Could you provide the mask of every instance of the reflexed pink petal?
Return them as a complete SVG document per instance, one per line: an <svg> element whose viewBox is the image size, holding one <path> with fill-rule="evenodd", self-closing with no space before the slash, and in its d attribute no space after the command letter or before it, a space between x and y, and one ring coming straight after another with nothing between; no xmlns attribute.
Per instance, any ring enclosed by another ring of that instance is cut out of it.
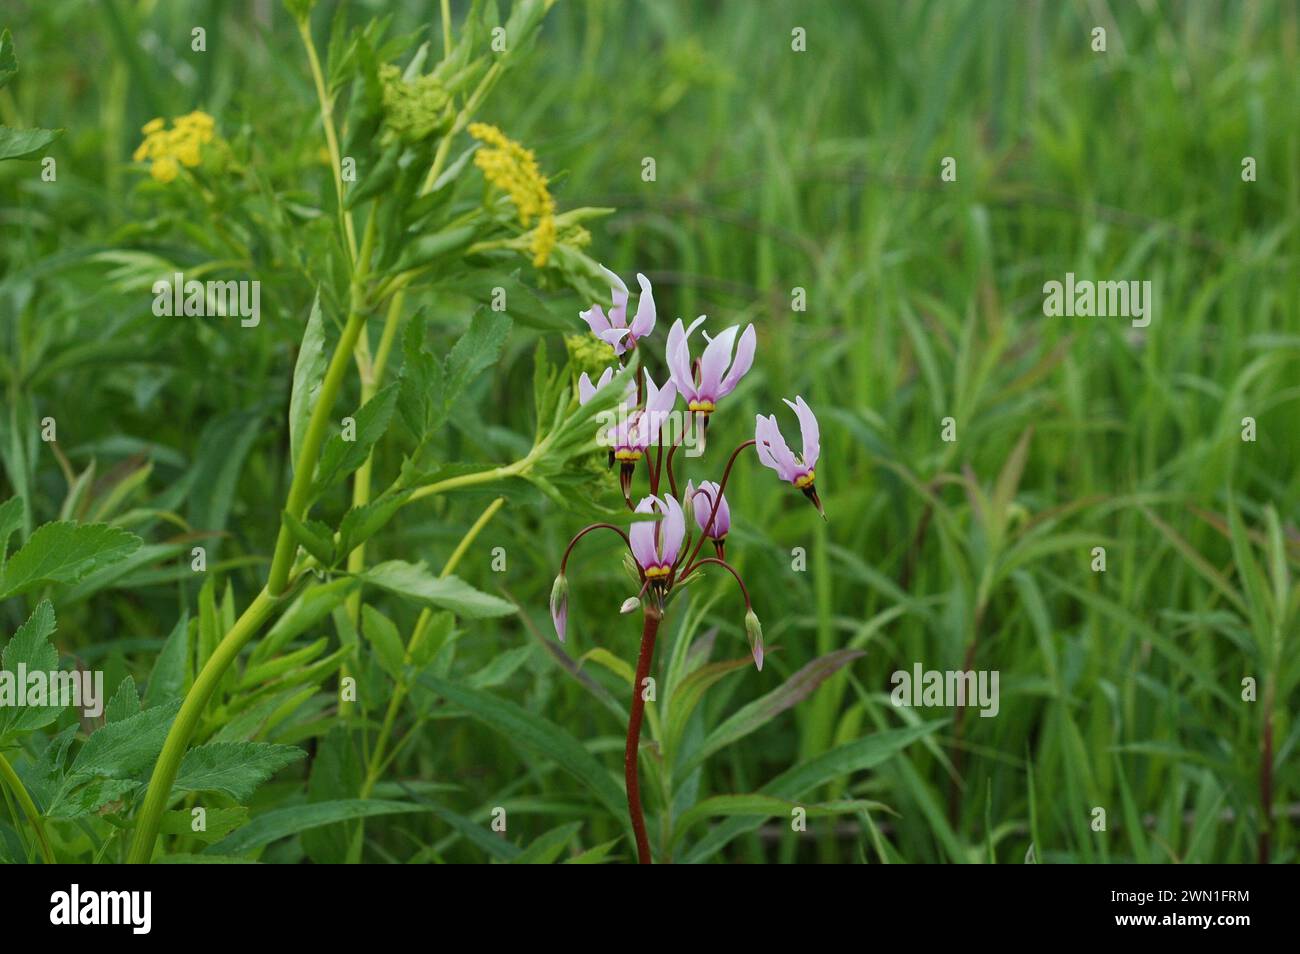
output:
<svg viewBox="0 0 1300 954"><path fill-rule="evenodd" d="M671 378L677 386L678 391L689 400L693 390L693 382L690 370L689 354L685 347L686 334L681 319L676 319L668 333L665 355Z"/></svg>
<svg viewBox="0 0 1300 954"><path fill-rule="evenodd" d="M662 526L660 558L662 563L669 565L675 562L678 556L685 533L685 517L682 509L675 497L669 495L662 502L666 507Z"/></svg>
<svg viewBox="0 0 1300 954"><path fill-rule="evenodd" d="M580 316L588 325L593 334L599 335L610 329L611 325L609 320L601 306L597 304L585 311L580 311Z"/></svg>
<svg viewBox="0 0 1300 954"><path fill-rule="evenodd" d="M781 479L793 482L799 474L798 463L781 434L774 416L770 415L766 418L758 414L756 418L755 440L757 452L761 463L777 472Z"/></svg>
<svg viewBox="0 0 1300 954"><path fill-rule="evenodd" d="M718 393L718 397L726 396L732 392L752 365L756 347L756 334L752 323L745 330L741 335L735 351L735 356L731 366L722 380Z"/></svg>
<svg viewBox="0 0 1300 954"><path fill-rule="evenodd" d="M688 484L687 500L692 502L695 520L703 533L708 526L715 502L719 497L720 486L715 482L702 481L692 497ZM729 504L724 495L721 495L721 499L713 518L713 523L705 535L713 539L718 539L726 536L730 529L730 515Z"/></svg>
<svg viewBox="0 0 1300 954"><path fill-rule="evenodd" d="M655 542L657 522L643 520L632 523L628 531L632 554L643 570L658 564ZM653 514L656 497L645 497L637 505L635 512L641 514Z"/></svg>
<svg viewBox="0 0 1300 954"><path fill-rule="evenodd" d="M794 409L800 423L803 448L802 457L803 466L809 470L814 469L818 460L820 451L819 434L819 424L814 414L801 396L797 396L794 405L786 399L785 403Z"/></svg>
<svg viewBox="0 0 1300 954"><path fill-rule="evenodd" d="M728 328L711 341L704 350L700 365L700 378L699 391L702 398L715 401L719 396L722 378L729 362L734 341L739 327L733 326Z"/></svg>
<svg viewBox="0 0 1300 954"><path fill-rule="evenodd" d="M610 309L610 325L614 328L627 328L628 302L628 286L624 284L622 279L605 266L601 264L601 270L606 278L610 279L610 294L615 303Z"/></svg>
<svg viewBox="0 0 1300 954"><path fill-rule="evenodd" d="M667 362L669 366L671 379L677 387L678 391L687 402L695 399L697 391L691 367L688 345L684 337L677 341L675 347L671 346L666 355Z"/></svg>
<svg viewBox="0 0 1300 954"><path fill-rule="evenodd" d="M583 372L580 376L578 383L580 405L585 405L595 394L599 390L609 383L614 374L614 368L606 368L595 384L592 383L587 373Z"/></svg>
<svg viewBox="0 0 1300 954"><path fill-rule="evenodd" d="M677 390L675 383L670 379L660 388L656 387L648 372L645 377L646 385L646 399L644 412L645 428L645 440L647 445L654 445L657 441L663 424L676 402Z"/></svg>
<svg viewBox="0 0 1300 954"><path fill-rule="evenodd" d="M605 331L598 333L598 337L609 344L613 347L617 355L623 354L626 349L624 340L630 332L625 328L612 328Z"/></svg>
<svg viewBox="0 0 1300 954"><path fill-rule="evenodd" d="M637 278L641 291L638 303L636 315L630 325L631 332L635 339L644 338L652 333L656 323L657 311L650 283L644 275L638 273Z"/></svg>

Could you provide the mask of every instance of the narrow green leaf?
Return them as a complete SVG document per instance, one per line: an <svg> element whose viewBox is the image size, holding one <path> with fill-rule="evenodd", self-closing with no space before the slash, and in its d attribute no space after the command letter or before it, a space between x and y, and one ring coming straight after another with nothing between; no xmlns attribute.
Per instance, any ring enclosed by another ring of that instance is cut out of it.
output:
<svg viewBox="0 0 1300 954"><path fill-rule="evenodd" d="M582 822L573 822L555 828L541 835L512 860L512 864L552 864L557 860L581 828Z"/></svg>
<svg viewBox="0 0 1300 954"><path fill-rule="evenodd" d="M686 759L680 772L684 775L715 752L753 732L775 717L808 697L828 678L844 666L866 654L860 650L843 649L828 654L812 661L795 673L779 687L745 706L714 729L706 738L701 748Z"/></svg>
<svg viewBox="0 0 1300 954"><path fill-rule="evenodd" d="M508 615L516 611L514 605L496 596L481 592L454 576L436 577L422 564L413 564L402 561L394 560L378 564L359 576L365 582L403 597L432 606L449 610L465 618L482 618Z"/></svg>
<svg viewBox="0 0 1300 954"><path fill-rule="evenodd" d="M248 853L282 838L330 824L362 818L428 811L424 805L376 799L348 799L288 806L261 814L229 836L205 849L204 854L233 856Z"/></svg>
<svg viewBox="0 0 1300 954"><path fill-rule="evenodd" d="M502 734L512 742L551 759L563 770L588 787L613 815L626 825L626 805L623 789L589 752L570 735L547 720L507 700L425 673L418 681L463 709L470 715Z"/></svg>
<svg viewBox="0 0 1300 954"><path fill-rule="evenodd" d="M759 793L787 799L795 799L835 778L871 768L888 760L916 741L934 732L949 720L944 719L909 727L879 732L845 744L793 767L762 787ZM683 860L693 864L711 857L735 838L758 827L763 820L751 818L732 818L713 829L699 842L692 847Z"/></svg>
<svg viewBox="0 0 1300 954"><path fill-rule="evenodd" d="M325 340L319 293L317 291L299 349L294 371L289 414L289 427L292 465L296 468L309 417L317 403L326 367Z"/></svg>

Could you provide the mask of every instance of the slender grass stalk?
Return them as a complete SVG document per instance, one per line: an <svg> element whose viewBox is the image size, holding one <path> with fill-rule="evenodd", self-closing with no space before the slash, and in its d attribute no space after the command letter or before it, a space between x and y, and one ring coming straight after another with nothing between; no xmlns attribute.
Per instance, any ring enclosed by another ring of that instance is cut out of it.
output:
<svg viewBox="0 0 1300 954"><path fill-rule="evenodd" d="M1272 816L1273 786L1273 717L1274 685L1271 678L1265 692L1261 746L1259 786L1261 811L1261 824L1258 843L1258 864L1266 864L1270 863Z"/></svg>
<svg viewBox="0 0 1300 954"><path fill-rule="evenodd" d="M643 632L633 688L632 706L629 719L625 751L625 780L630 818L634 832L640 864L651 864L652 859L639 790L639 744L645 704L642 686L650 671L656 638L662 615L658 608L647 602L644 614Z"/></svg>
<svg viewBox="0 0 1300 954"><path fill-rule="evenodd" d="M451 23L450 0L440 0L440 5L443 39L444 58L448 58L452 55L453 41Z"/></svg>
<svg viewBox="0 0 1300 954"><path fill-rule="evenodd" d="M341 172L341 156L337 134L333 118L333 102L328 92L319 57L310 30L310 24L308 18L302 18L297 24L308 59L318 100L323 128L331 164L331 172L334 183L340 218L350 258L355 268L358 253L352 216L346 209Z"/></svg>
<svg viewBox="0 0 1300 954"><path fill-rule="evenodd" d="M55 858L45 832L41 815L19 777L3 754L0 752L0 780L5 782L14 795L32 827L41 851L42 857L46 864L56 864Z"/></svg>

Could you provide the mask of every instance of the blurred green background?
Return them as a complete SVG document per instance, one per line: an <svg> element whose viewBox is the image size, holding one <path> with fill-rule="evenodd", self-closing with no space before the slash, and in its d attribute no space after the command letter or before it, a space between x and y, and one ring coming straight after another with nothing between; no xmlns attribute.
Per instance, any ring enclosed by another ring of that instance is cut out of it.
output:
<svg viewBox="0 0 1300 954"><path fill-rule="evenodd" d="M760 338L756 366L710 427L710 454L686 473L715 479L723 448L752 435L753 414L774 412L794 432L780 398L803 394L823 421L820 487L829 524L748 456L732 478L729 555L745 575L774 651L765 670L730 676L704 703L712 725L812 659L844 645L867 653L810 698L713 758L689 784L694 797L755 790L797 761L882 729L948 716L939 733L873 769L826 784L809 799L875 798L891 811L812 821L803 836L778 819L692 860L987 861L1037 861L1255 861L1261 852L1261 738L1272 724L1271 861L1296 860L1298 697L1300 418L1300 7L1291 2L565 2L550 12L538 42L497 91L483 117L535 150L562 208L607 204L619 212L595 225L590 255L627 276L642 270L653 280L660 316L653 361L672 318L709 314L714 326L754 322ZM239 153L282 190L258 209L332 202L310 77L291 18L273 2L9 2L4 7L23 73L0 97L0 123L63 127L53 184L31 162L0 165L4 494L24 492L40 521L57 517L70 493L62 467L35 431L48 414L74 470L98 461L88 517L132 473L131 506L183 515L189 527L226 531L219 564L245 593L260 585L288 476L283 417L291 365L313 289L291 247L253 235L264 318L257 333L158 322L106 253L203 248L202 229L157 231L157 194L130 158L146 120L206 109ZM457 642L456 672L472 674L514 648L533 647L495 691L562 726L615 767L623 727L546 653L548 591L574 520L543 503L511 505L486 529L458 572L521 603L519 619L468 626ZM587 846L619 830L574 784L475 723L443 715L420 723L393 776L449 786L437 798L476 820L503 804L523 840L573 817L591 818ZM193 591L161 561L59 609L62 649L139 679ZM536 333L519 330L453 438L466 458L505 461L531 427L528 378ZM601 645L632 661L637 625L611 614L627 588L613 547L593 543L575 563L571 656ZM966 662L1002 674L999 717L894 708L887 698L894 669L961 669ZM1042 285L1069 272L1081 278L1152 281L1156 312L1145 330L1122 319L1044 317ZM412 510L372 550L439 565L490 496ZM437 816L370 824L373 859L483 857ZM719 629L717 656L746 654L738 598L713 580L694 596L692 627ZM350 3L352 21L392 11L395 31L439 37L436 3ZM581 300L554 290L548 303L579 332ZM322 46L336 3L322 0L312 19ZM160 520L151 544L175 543L179 529ZM287 779L263 794L292 799L302 783ZM503 579L488 568L496 546L509 555ZM205 27L207 53L190 51L190 30ZM957 181L940 181L942 158L956 158ZM1095 546L1106 547L1106 572L1091 570ZM1257 181L1242 181L1242 158L1255 159ZM955 419L957 441L940 439L943 418ZM791 50L794 28L806 29L806 52ZM1257 440L1242 440L1242 418L1256 420ZM621 682L585 667L620 698Z"/></svg>

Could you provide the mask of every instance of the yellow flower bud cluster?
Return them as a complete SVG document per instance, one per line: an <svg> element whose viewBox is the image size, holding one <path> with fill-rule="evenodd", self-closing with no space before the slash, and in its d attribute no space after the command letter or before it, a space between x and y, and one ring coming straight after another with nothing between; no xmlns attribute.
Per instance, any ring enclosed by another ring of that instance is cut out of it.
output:
<svg viewBox="0 0 1300 954"><path fill-rule="evenodd" d="M469 125L469 134L485 144L475 153L474 162L488 181L508 194L516 208L522 226L528 229L537 218L529 244L534 266L540 268L546 264L557 242L554 200L548 190L548 180L541 172L533 152L507 137L496 127L481 122Z"/></svg>
<svg viewBox="0 0 1300 954"><path fill-rule="evenodd" d="M144 139L133 155L133 160L138 162L146 160L151 161L150 174L158 182L169 183L176 178L182 165L189 168L197 167L201 160L201 146L212 142L214 138L214 119L203 111L195 111L187 115L175 118L171 129L167 129L163 118L153 118L142 129Z"/></svg>

